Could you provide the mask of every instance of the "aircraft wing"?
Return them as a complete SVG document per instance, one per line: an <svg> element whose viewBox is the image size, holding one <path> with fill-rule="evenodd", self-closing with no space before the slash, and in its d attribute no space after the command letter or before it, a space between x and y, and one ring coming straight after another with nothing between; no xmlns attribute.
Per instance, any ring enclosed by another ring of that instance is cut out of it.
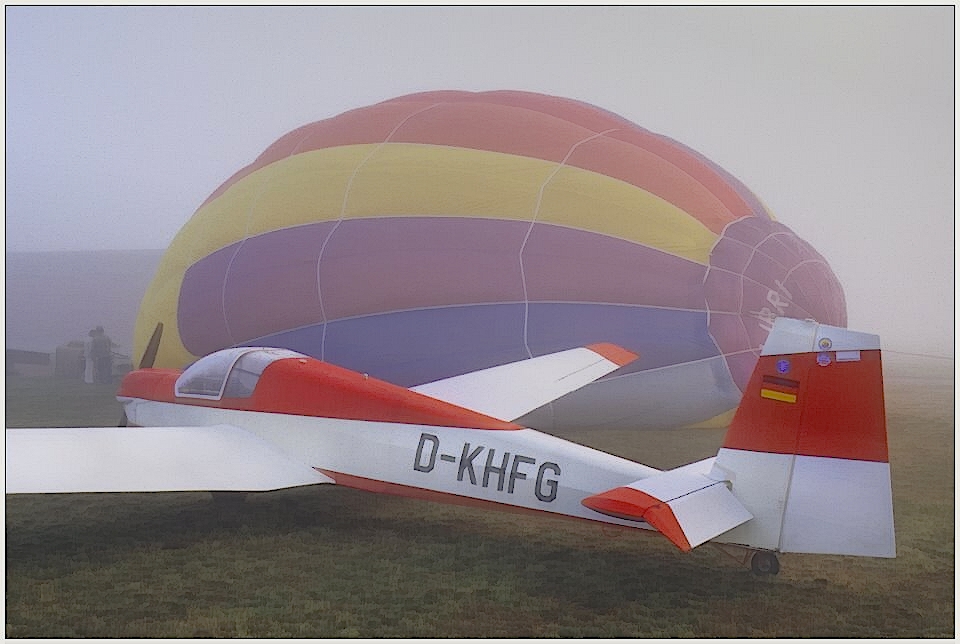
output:
<svg viewBox="0 0 960 644"><path fill-rule="evenodd" d="M681 550L687 551L753 518L752 514L746 509L727 487L725 482L710 478L702 473L714 459L712 458L659 474L585 498L581 504L600 513L630 520L647 522L669 539Z"/></svg>
<svg viewBox="0 0 960 644"><path fill-rule="evenodd" d="M498 419L512 421L566 394L576 390L637 359L637 355L613 344L600 343L497 366L413 387L412 390Z"/></svg>
<svg viewBox="0 0 960 644"><path fill-rule="evenodd" d="M204 427L138 427L6 429L6 493L129 492L174 491L262 491L320 483L333 483L332 479L304 464L290 458L265 441L242 429L227 425Z"/></svg>

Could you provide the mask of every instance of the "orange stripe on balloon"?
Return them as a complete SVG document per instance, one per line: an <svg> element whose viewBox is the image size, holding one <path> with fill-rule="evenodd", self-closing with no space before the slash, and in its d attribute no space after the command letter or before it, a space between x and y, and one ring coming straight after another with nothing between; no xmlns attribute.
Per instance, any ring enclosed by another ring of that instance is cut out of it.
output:
<svg viewBox="0 0 960 644"><path fill-rule="evenodd" d="M478 217L528 221L535 216L537 221L592 231L641 244L706 265L717 236L687 212L656 195L605 175L574 167L559 168L539 159L457 147L429 147L402 142L376 147L372 144L331 148L296 155L273 164L240 181L218 199L201 208L185 227L197 228L208 222L203 235L192 247L195 262L205 254L249 236L284 227L320 221L396 215ZM349 184L349 194L344 204L344 192Z"/></svg>
<svg viewBox="0 0 960 644"><path fill-rule="evenodd" d="M291 156L308 151L364 143L378 143L386 141L389 134L397 125L424 106L416 103L383 103L346 112L337 116L307 124L289 132L272 144L252 163L238 171L217 188L202 204L201 208L217 198L238 181L262 168Z"/></svg>
<svg viewBox="0 0 960 644"><path fill-rule="evenodd" d="M296 129L273 144L256 161L231 177L205 203L209 202L245 176L283 158L308 151L348 145L394 142L414 143L490 151L561 163L604 174L648 191L685 210L716 234L729 222L754 213L733 187L703 160L679 144L594 107L599 116L593 118L581 103L567 110L568 99L517 93L514 103L506 105L488 101L486 94L469 94L470 100L443 100L392 101L352 111ZM598 133L614 129L604 136L583 143ZM538 111L546 103L552 111Z"/></svg>

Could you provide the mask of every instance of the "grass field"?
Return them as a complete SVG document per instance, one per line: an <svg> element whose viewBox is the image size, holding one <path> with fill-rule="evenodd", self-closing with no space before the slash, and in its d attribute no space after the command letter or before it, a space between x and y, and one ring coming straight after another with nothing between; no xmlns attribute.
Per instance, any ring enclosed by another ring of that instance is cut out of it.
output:
<svg viewBox="0 0 960 644"><path fill-rule="evenodd" d="M885 390L895 504L898 557L894 560L783 554L778 577L757 577L715 548L705 546L683 555L660 535L604 528L584 522L482 511L369 494L329 485L252 495L240 510L218 510L207 493L6 496L6 636L11 637L274 637L495 636L582 637L890 637L954 637L954 388L952 363L886 355ZM120 415L110 387L12 377L6 381L7 427L113 425ZM665 469L716 453L723 430L570 432L567 438Z"/></svg>

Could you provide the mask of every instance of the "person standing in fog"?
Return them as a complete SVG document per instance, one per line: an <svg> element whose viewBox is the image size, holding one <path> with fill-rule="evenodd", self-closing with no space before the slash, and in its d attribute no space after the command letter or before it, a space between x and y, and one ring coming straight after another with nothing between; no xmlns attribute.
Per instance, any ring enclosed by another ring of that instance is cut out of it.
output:
<svg viewBox="0 0 960 644"><path fill-rule="evenodd" d="M112 371L111 339L105 335L102 325L92 331L91 351L94 365L94 381L99 384L110 382Z"/></svg>
<svg viewBox="0 0 960 644"><path fill-rule="evenodd" d="M95 366L93 352L93 339L96 334L95 330L89 331L88 336L84 341L84 367L83 378L85 383L92 384L94 381Z"/></svg>

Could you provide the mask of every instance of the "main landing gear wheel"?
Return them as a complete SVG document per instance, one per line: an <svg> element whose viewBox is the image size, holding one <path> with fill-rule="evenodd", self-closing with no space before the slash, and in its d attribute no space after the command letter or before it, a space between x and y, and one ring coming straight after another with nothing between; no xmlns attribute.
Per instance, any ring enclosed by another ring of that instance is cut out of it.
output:
<svg viewBox="0 0 960 644"><path fill-rule="evenodd" d="M757 551L753 556L751 560L751 569L754 574L759 575L774 575L778 574L780 567L778 559L774 553L763 551Z"/></svg>

